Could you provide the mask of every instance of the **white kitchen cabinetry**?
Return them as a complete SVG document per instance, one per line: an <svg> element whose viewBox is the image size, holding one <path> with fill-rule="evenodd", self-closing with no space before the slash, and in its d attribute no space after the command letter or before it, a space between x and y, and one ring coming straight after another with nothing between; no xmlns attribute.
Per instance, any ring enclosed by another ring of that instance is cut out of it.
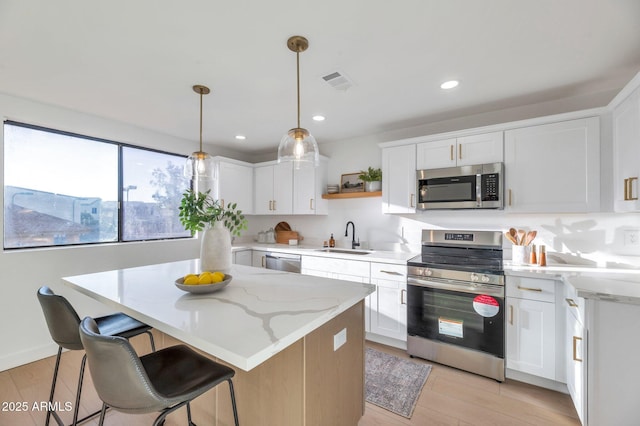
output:
<svg viewBox="0 0 640 426"><path fill-rule="evenodd" d="M252 257L252 250L248 249L246 250L242 250L234 251L232 254L233 263L241 265L252 266L253 262Z"/></svg>
<svg viewBox="0 0 640 426"><path fill-rule="evenodd" d="M614 109L612 117L613 127L614 173L614 210L619 212L640 211L639 191L640 163L640 88L637 88L621 103Z"/></svg>
<svg viewBox="0 0 640 426"><path fill-rule="evenodd" d="M274 162L262 163L254 168L254 214L259 215L292 214L293 210L293 170L292 163L288 162L278 164Z"/></svg>
<svg viewBox="0 0 640 426"><path fill-rule="evenodd" d="M505 131L505 171L506 209L511 212L591 212L600 210L600 134L598 117L586 118Z"/></svg>
<svg viewBox="0 0 640 426"><path fill-rule="evenodd" d="M585 341L586 335L584 327L584 316L585 302L583 298L578 298L574 287L568 283L564 283L565 317L565 330L564 347L566 371L566 382L568 390L580 419L585 425L586 393L586 350L587 346Z"/></svg>
<svg viewBox="0 0 640 426"><path fill-rule="evenodd" d="M307 275L351 281L363 283L369 283L370 279L370 263L366 261L359 261L303 255L301 258L301 273ZM367 333L370 329L370 324L371 320L370 316L371 294L365 300L365 330Z"/></svg>
<svg viewBox="0 0 640 426"><path fill-rule="evenodd" d="M459 166L501 162L503 161L503 131L489 133L421 143L417 144L417 169L432 169Z"/></svg>
<svg viewBox="0 0 640 426"><path fill-rule="evenodd" d="M266 257L267 251L257 250L252 250L252 259L251 266L256 267L266 268Z"/></svg>
<svg viewBox="0 0 640 426"><path fill-rule="evenodd" d="M506 282L507 315L506 336L506 368L556 381L556 325L555 280L538 279L514 276L508 276Z"/></svg>
<svg viewBox="0 0 640 426"><path fill-rule="evenodd" d="M236 203L239 210L242 210L243 214L253 214L253 165L239 161L222 157L213 157L216 164L218 177L214 183L212 194L214 199L219 199L221 203L224 207L230 203Z"/></svg>
<svg viewBox="0 0 640 426"><path fill-rule="evenodd" d="M406 281L406 265L401 265L371 262L371 284L376 285L376 291L370 295L370 333L397 339L406 343L407 337L407 328Z"/></svg>
<svg viewBox="0 0 640 426"><path fill-rule="evenodd" d="M382 209L383 213L415 213L416 199L416 144L382 148L382 171L383 175L382 184Z"/></svg>
<svg viewBox="0 0 640 426"><path fill-rule="evenodd" d="M293 214L324 215L328 214L328 200L321 198L327 186L327 160L321 158L320 163L318 167L308 167L293 170Z"/></svg>

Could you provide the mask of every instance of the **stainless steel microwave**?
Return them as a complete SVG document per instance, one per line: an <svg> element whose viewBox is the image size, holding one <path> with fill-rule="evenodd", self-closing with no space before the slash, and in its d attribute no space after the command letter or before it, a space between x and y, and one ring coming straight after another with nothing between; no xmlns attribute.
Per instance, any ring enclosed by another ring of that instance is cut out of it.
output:
<svg viewBox="0 0 640 426"><path fill-rule="evenodd" d="M417 209L421 210L440 209L502 209L504 204L503 195L503 163L493 163L468 166L422 170L417 170Z"/></svg>

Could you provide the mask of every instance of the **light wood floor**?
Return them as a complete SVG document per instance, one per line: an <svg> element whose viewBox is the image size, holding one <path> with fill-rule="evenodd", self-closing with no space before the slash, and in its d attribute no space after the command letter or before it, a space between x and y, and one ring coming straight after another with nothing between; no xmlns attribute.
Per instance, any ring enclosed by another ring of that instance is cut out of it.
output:
<svg viewBox="0 0 640 426"><path fill-rule="evenodd" d="M357 426L432 425L457 425L461 426L482 425L580 425L569 396L563 394L508 380L502 383L430 362L433 367L411 419L403 418L367 402L365 414ZM0 373L0 426L12 426L43 425L46 413L38 409L38 403L48 400L55 357L45 359ZM75 400L75 391L82 351L71 351L63 354L55 400L63 402ZM156 415L127 415L110 410L107 416L106 425L150 425ZM80 417L98 409L101 404L92 386L90 375L87 370L81 404ZM212 424L211 411L207 406L208 395L204 395L193 402L194 421L200 425ZM183 409L167 417L166 426L186 425L186 415ZM402 357L409 358L404 351L369 342L368 346ZM149 347L144 335L134 338L134 344L140 353L148 353ZM26 402L26 411L16 411L17 407L8 404ZM67 425L71 420L71 413L62 411L60 415ZM159 335L156 342L159 348L167 344ZM87 425L97 425L97 418L83 423ZM229 391L224 384L219 388L225 392ZM426 362L415 358L414 362Z"/></svg>

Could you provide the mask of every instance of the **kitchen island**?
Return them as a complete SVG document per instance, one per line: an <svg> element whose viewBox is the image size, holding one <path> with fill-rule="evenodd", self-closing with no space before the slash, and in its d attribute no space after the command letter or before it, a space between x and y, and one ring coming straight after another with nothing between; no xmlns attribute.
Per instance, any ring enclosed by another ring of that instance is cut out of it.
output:
<svg viewBox="0 0 640 426"><path fill-rule="evenodd" d="M364 410L364 299L376 288L371 285L234 265L230 273L234 278L227 287L218 292L203 294L186 293L176 287L173 281L187 274L199 272L199 261L190 260L82 275L63 278L63 282L78 291L146 323L163 333L187 344L234 368L236 372L235 382L240 422L246 425L356 425ZM227 392L221 391L215 399L217 424L227 424L232 418Z"/></svg>

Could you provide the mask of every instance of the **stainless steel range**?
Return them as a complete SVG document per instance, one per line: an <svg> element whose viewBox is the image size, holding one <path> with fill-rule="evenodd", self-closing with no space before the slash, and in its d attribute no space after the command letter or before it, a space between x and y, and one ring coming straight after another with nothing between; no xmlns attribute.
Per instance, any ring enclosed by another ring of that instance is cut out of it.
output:
<svg viewBox="0 0 640 426"><path fill-rule="evenodd" d="M407 319L408 333L407 350L409 355L423 358L502 381L505 377L504 348L505 344L504 303L504 282L502 240L502 233L490 231L464 231L422 230L422 253L408 261L407 295Z"/></svg>

